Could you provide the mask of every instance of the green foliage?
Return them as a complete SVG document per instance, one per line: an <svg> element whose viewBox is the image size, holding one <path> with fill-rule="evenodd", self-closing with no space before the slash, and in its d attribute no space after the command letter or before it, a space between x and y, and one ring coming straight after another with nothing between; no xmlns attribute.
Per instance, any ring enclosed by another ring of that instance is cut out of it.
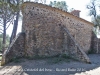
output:
<svg viewBox="0 0 100 75"><path fill-rule="evenodd" d="M68 11L71 12L75 10L76 9L72 8Z"/></svg>
<svg viewBox="0 0 100 75"><path fill-rule="evenodd" d="M16 58L13 58L9 61L11 62L18 63L25 62L22 58L16 57L18 58L14 57Z"/></svg>
<svg viewBox="0 0 100 75"><path fill-rule="evenodd" d="M46 0L34 0L34 2L38 2L44 4L46 3ZM29 1L30 1L31 0L29 0Z"/></svg>
<svg viewBox="0 0 100 75"><path fill-rule="evenodd" d="M92 23L96 26L100 26L100 15L97 15L97 17L92 19Z"/></svg>
<svg viewBox="0 0 100 75"><path fill-rule="evenodd" d="M0 35L0 52L2 49L2 42L3 38L2 40L3 35L1 33Z"/></svg>
<svg viewBox="0 0 100 75"><path fill-rule="evenodd" d="M55 64L64 62L68 62L66 63L70 62L71 58L72 57L65 55L67 54L61 54L63 55L59 55L49 59L48 63Z"/></svg>
<svg viewBox="0 0 100 75"><path fill-rule="evenodd" d="M94 54L95 52L95 51L91 49L92 50L88 50L88 54Z"/></svg>
<svg viewBox="0 0 100 75"><path fill-rule="evenodd" d="M2 49L2 38L0 38L0 52Z"/></svg>
<svg viewBox="0 0 100 75"><path fill-rule="evenodd" d="M0 13L2 13L0 15L3 17L0 17L0 18L5 19L6 17L7 21L6 20L7 23L10 22L11 19L15 13L16 9L17 6L14 4L13 4L8 0L0 0L0 11L1 9Z"/></svg>
<svg viewBox="0 0 100 75"><path fill-rule="evenodd" d="M2 56L0 56L0 61L2 58Z"/></svg>
<svg viewBox="0 0 100 75"><path fill-rule="evenodd" d="M43 55L42 56L37 55L33 56L30 56L24 57L30 60L39 60L48 58L52 58L51 57ZM53 57L54 57L54 56L53 55Z"/></svg>
<svg viewBox="0 0 100 75"><path fill-rule="evenodd" d="M2 43L3 39L2 36L4 35L0 34L0 51L2 51L2 45L3 47ZM9 42L10 38L8 34L6 37L6 48L9 46Z"/></svg>
<svg viewBox="0 0 100 75"><path fill-rule="evenodd" d="M98 0L90 0L90 2L87 6L87 8L89 11L89 16L92 16L92 22L93 22L95 26L100 26L100 15L98 15L98 9L100 9L100 1Z"/></svg>
<svg viewBox="0 0 100 75"><path fill-rule="evenodd" d="M9 43L5 44L7 43L5 42L9 40L6 40L6 35L7 37L6 32L7 28L13 23L14 19L16 13L18 8L19 8L15 1L16 0L0 0L0 33L3 33L3 42L1 39L2 43L2 50L5 50L8 44Z"/></svg>
<svg viewBox="0 0 100 75"><path fill-rule="evenodd" d="M94 18L97 14L96 6L97 8L96 4L96 0L90 0L90 4L87 5L87 9L89 10L89 14L90 16L94 16Z"/></svg>
<svg viewBox="0 0 100 75"><path fill-rule="evenodd" d="M71 57L65 54L62 54L61 57L67 59L71 59Z"/></svg>
<svg viewBox="0 0 100 75"><path fill-rule="evenodd" d="M26 57L27 59L32 60L42 60L43 59L47 61L47 63L54 64L65 62L69 63L71 60L78 61L77 59L69 56L65 54L61 54L61 56L59 53L58 55L52 56L38 56L38 55L31 57Z"/></svg>
<svg viewBox="0 0 100 75"><path fill-rule="evenodd" d="M59 1L55 2L57 1L52 2L51 0L49 5L53 7L54 7L67 11L68 9L67 10L68 7L65 1L60 1L62 2Z"/></svg>

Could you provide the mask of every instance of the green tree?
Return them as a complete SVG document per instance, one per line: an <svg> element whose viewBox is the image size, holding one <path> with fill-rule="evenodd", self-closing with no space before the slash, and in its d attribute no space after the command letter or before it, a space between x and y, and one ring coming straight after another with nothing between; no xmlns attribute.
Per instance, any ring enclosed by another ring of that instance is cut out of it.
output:
<svg viewBox="0 0 100 75"><path fill-rule="evenodd" d="M0 38L0 53L2 50L2 38Z"/></svg>
<svg viewBox="0 0 100 75"><path fill-rule="evenodd" d="M95 26L100 26L99 21L100 23L99 18L99 16L97 12L99 7L100 7L100 1L96 0L92 0L89 2L91 3L87 5L87 9L89 10L89 16L92 16L92 22L93 22Z"/></svg>
<svg viewBox="0 0 100 75"><path fill-rule="evenodd" d="M10 4L10 0L0 0L0 24L1 28L0 26L1 29L0 30L3 30L1 31L3 34L3 43L2 41L3 46L3 50L5 50L6 44L6 31L8 27L9 27L12 22L13 24L14 16L15 18L14 14L15 16L15 12L17 9L17 5L11 3ZM14 2L12 0L11 1Z"/></svg>
<svg viewBox="0 0 100 75"><path fill-rule="evenodd" d="M94 31L96 33L96 30L98 29L98 25L100 29L100 15L98 15L97 11L98 11L98 8L100 7L100 1L99 0L92 0L90 1L90 4L87 5L87 9L89 9L89 15L92 16L92 21L94 23L95 26L94 26L95 27L95 30ZM99 42L97 41L96 45L97 44L97 47L96 47L96 53L98 53L100 51L98 49L99 48ZM96 35L98 35L96 34Z"/></svg>
<svg viewBox="0 0 100 75"><path fill-rule="evenodd" d="M65 1L60 1L62 2L58 1L54 1L53 3L51 0L49 5L53 7L55 7L61 9L65 11L68 11L68 7Z"/></svg>
<svg viewBox="0 0 100 75"><path fill-rule="evenodd" d="M3 39L3 34L0 34L0 53L2 50L2 45L3 47L2 43ZM9 46L9 42L10 38L9 35L6 35L6 43L5 47L7 48Z"/></svg>
<svg viewBox="0 0 100 75"><path fill-rule="evenodd" d="M16 7L18 8L16 12L15 11L15 16L13 28L12 33L10 39L10 44L12 41L16 36L18 25L19 15L20 11L19 7L20 5L20 1L18 0L13 0L13 4L18 6ZM12 1L8 2L11 4L12 4Z"/></svg>
<svg viewBox="0 0 100 75"><path fill-rule="evenodd" d="M95 26L99 26L100 28L100 15L97 15L95 19L94 17L92 20L92 22Z"/></svg>
<svg viewBox="0 0 100 75"><path fill-rule="evenodd" d="M1 33L0 35L0 53L2 50L2 39L3 35Z"/></svg>
<svg viewBox="0 0 100 75"><path fill-rule="evenodd" d="M12 4L13 4L18 7L16 8L17 10L15 12L15 17L13 27L12 33L10 39L10 44L12 41L16 36L18 25L19 18L23 16L21 15L20 14L20 7L22 3L28 1L32 1L30 0L10 0L9 3Z"/></svg>
<svg viewBox="0 0 100 75"><path fill-rule="evenodd" d="M44 4L46 3L46 0L34 0L34 2L38 2Z"/></svg>

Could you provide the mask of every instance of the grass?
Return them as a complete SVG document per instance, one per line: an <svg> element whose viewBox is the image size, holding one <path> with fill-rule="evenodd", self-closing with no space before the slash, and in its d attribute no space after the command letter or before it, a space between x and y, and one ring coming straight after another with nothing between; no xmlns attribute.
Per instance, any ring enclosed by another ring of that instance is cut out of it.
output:
<svg viewBox="0 0 100 75"><path fill-rule="evenodd" d="M0 56L0 65L1 67L1 62L2 56Z"/></svg>
<svg viewBox="0 0 100 75"><path fill-rule="evenodd" d="M40 56L36 55L32 57L28 56L24 58L27 58L29 60L37 60L49 58L49 57L44 56Z"/></svg>
<svg viewBox="0 0 100 75"><path fill-rule="evenodd" d="M51 56L37 56L39 55L32 57L25 57L29 60L42 60L43 59L47 61L47 63L56 64L57 63L66 62L70 62L71 57L70 57L65 54L61 54L63 55L57 54L59 55Z"/></svg>
<svg viewBox="0 0 100 75"><path fill-rule="evenodd" d="M0 56L0 61L2 58L2 56Z"/></svg>
<svg viewBox="0 0 100 75"><path fill-rule="evenodd" d="M55 64L65 62L70 62L71 58L72 57L67 56L66 54L62 54L62 55L57 56L49 59L48 63Z"/></svg>
<svg viewBox="0 0 100 75"><path fill-rule="evenodd" d="M76 59L69 56L65 54L60 54L62 55L59 54L55 56L48 56L50 57L46 56L37 56L39 55L32 57L25 57L29 60L42 60L43 59L47 61L47 63L54 64L65 62L69 63L71 60L78 61Z"/></svg>
<svg viewBox="0 0 100 75"><path fill-rule="evenodd" d="M16 59L15 58L14 63L18 63L25 62L24 60L20 59Z"/></svg>
<svg viewBox="0 0 100 75"><path fill-rule="evenodd" d="M65 54L60 54L62 55L50 56L37 56L39 55L32 57L25 57L26 59L31 60L46 60L46 62L50 64L54 64L66 62L68 63L72 60L78 61L77 60ZM12 62L19 63L24 61L20 58L15 58L11 60L11 62L14 61Z"/></svg>
<svg viewBox="0 0 100 75"><path fill-rule="evenodd" d="M13 58L9 61L11 62L18 63L24 62L25 61L21 59L23 58L16 57L18 58Z"/></svg>
<svg viewBox="0 0 100 75"><path fill-rule="evenodd" d="M47 62L51 64L55 64L60 63L67 62L67 63L71 61L68 59L58 57L54 57L56 58L49 59Z"/></svg>
<svg viewBox="0 0 100 75"><path fill-rule="evenodd" d="M88 54L94 54L95 53L94 50L88 50Z"/></svg>

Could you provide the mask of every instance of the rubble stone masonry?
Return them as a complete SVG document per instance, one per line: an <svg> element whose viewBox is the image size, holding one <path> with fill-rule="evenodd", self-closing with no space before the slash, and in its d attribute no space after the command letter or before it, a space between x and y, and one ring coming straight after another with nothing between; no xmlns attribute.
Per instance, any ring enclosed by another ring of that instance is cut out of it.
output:
<svg viewBox="0 0 100 75"><path fill-rule="evenodd" d="M25 53L25 33L19 33L16 37L12 42L7 50L5 50L2 56L1 65L3 65L11 61L17 59L15 58L19 58L24 57Z"/></svg>
<svg viewBox="0 0 100 75"><path fill-rule="evenodd" d="M55 8L45 5L37 3L29 2L27 2L22 5L23 22L22 25L22 33L24 34L20 34L17 38L16 36L15 41L13 41L10 47L7 51L5 51L3 55L2 64L4 64L14 58L26 56L33 57L37 55L40 56L54 56L60 54L67 54L73 57L82 61L88 62L89 63L90 61L87 55L85 54L90 50L91 40L93 24L87 21L67 12L63 11L59 9Z"/></svg>
<svg viewBox="0 0 100 75"><path fill-rule="evenodd" d="M87 53L90 48L91 38L91 33L93 26L93 24L85 20L71 14L67 12L65 12L56 8L53 8L49 6L41 4L35 3L30 3L26 2L28 3L24 3L22 7L23 19L22 31L26 33L26 39L25 37L26 44L25 48L28 55L37 55L35 54L44 55L55 55L55 53L61 53L62 51L63 44L64 40L62 39L64 39L64 35L62 29L61 31L61 26L65 26L70 32L71 34L79 44L83 50Z"/></svg>

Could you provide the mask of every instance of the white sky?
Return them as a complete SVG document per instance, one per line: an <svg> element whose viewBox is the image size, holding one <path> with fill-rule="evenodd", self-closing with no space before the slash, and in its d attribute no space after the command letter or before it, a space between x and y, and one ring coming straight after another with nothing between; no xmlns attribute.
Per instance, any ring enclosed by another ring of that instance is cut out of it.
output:
<svg viewBox="0 0 100 75"><path fill-rule="evenodd" d="M86 7L87 4L89 4L90 0L47 0L48 2L46 3L49 3L51 1L66 1L66 5L67 4L69 9L73 8L77 10L78 10L82 11L80 13L80 17L86 20L91 21L90 15L89 17L88 14L88 9Z"/></svg>
<svg viewBox="0 0 100 75"><path fill-rule="evenodd" d="M88 15L88 9L86 9L86 5L91 1L89 0L83 0L85 1L81 0L47 0L47 4L49 4L50 1L66 1L67 4L69 9L73 8L77 10L78 10L82 11L80 13L80 17L88 21L91 21L91 17L89 16ZM12 26L8 28L7 33L7 34L11 35L12 30ZM17 33L21 32L21 21L19 21L19 24ZM31 0L31 1L32 1L33 0Z"/></svg>

